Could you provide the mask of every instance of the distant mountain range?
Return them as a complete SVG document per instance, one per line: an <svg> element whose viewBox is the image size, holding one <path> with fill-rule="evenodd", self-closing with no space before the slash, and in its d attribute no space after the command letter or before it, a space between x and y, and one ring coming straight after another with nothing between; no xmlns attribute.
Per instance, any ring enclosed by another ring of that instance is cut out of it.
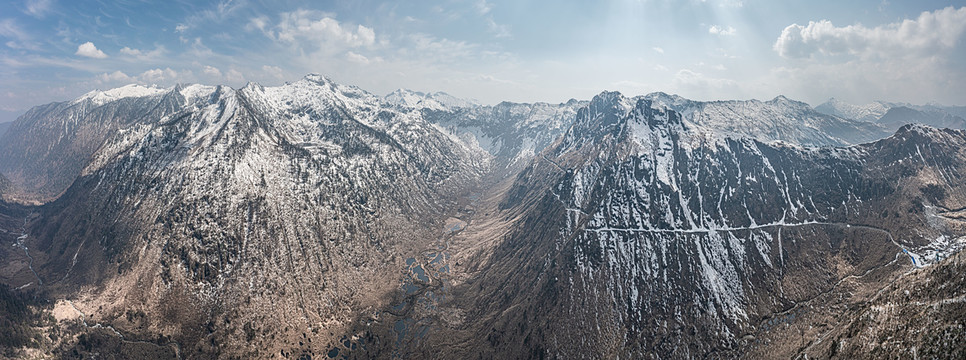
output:
<svg viewBox="0 0 966 360"><path fill-rule="evenodd" d="M489 106L445 94L398 90L381 97L315 74L277 87L180 85L165 90L132 85L32 108L0 138L0 306L19 311L2 325L22 336L0 338L4 356L178 358L789 358L851 356L902 357L917 354L963 354L961 305L964 290L958 279L966 231L966 131L928 125L962 126L956 108L883 104L859 107L831 101L816 108L781 96L767 101L695 101L663 93L629 97L615 91L557 104L505 102Z"/></svg>
<svg viewBox="0 0 966 360"><path fill-rule="evenodd" d="M854 105L832 98L816 107L816 111L826 114L860 121L876 123L892 131L906 124L916 123L943 128L953 128L962 129L966 128L966 106L945 106L933 104L921 105L916 105L901 103L892 103L879 101L864 105Z"/></svg>

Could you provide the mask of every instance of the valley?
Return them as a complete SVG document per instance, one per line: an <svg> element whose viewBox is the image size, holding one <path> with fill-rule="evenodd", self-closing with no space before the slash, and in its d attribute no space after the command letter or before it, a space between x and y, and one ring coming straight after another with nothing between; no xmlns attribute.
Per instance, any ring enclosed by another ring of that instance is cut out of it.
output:
<svg viewBox="0 0 966 360"><path fill-rule="evenodd" d="M314 74L279 87L183 85L155 92L128 86L34 109L8 130L0 171L11 179L0 204L0 282L32 301L34 343L5 350L24 356L85 357L108 353L138 358L649 358L746 357L819 358L871 351L860 339L881 338L873 351L886 356L959 351L963 287L956 284L966 232L960 211L966 204L966 131L905 124L893 133L875 124L823 113L790 99L700 102L660 93L631 97L606 91L585 102L479 105L445 95L397 91L383 98ZM943 322L906 338L912 313ZM932 293L918 285L931 282L948 284Z"/></svg>

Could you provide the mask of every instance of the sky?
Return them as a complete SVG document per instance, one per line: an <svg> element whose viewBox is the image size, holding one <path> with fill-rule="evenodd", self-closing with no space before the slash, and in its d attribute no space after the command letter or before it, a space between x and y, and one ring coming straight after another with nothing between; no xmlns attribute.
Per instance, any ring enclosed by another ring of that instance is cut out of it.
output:
<svg viewBox="0 0 966 360"><path fill-rule="evenodd" d="M382 95L399 88L428 92L442 91L490 105L502 101L559 103L572 98L588 99L604 90L616 90L630 96L662 91L698 100L771 99L780 94L816 105L831 97L858 104L879 100L966 106L966 1L863 1L685 0L555 1L507 0L383 1L368 0L298 1L227 0L211 1L4 0L0 5L0 122L10 121L33 106L71 99L95 89L104 90L132 83L169 87L179 83L224 84L239 88L252 81L269 87L295 81L309 73L320 73L335 81Z"/></svg>

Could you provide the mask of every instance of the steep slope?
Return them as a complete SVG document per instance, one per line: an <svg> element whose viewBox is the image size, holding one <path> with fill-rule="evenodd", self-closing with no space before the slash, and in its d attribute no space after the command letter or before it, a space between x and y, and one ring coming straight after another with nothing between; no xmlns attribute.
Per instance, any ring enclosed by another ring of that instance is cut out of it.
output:
<svg viewBox="0 0 966 360"><path fill-rule="evenodd" d="M273 88L250 85L238 91L225 87L187 86L162 95L184 105L169 114L147 119L115 135L101 148L63 196L39 209L40 216L27 224L25 236L44 290L67 295L89 325L107 324L125 337L98 332L105 342L135 339L155 343L161 352L175 347L188 357L325 354L359 315L380 311L397 288L404 257L431 244L455 193L476 181L487 160L422 120L419 115L381 107L379 98L358 89L334 84L314 74L298 82Z"/></svg>
<svg viewBox="0 0 966 360"><path fill-rule="evenodd" d="M0 123L0 139L3 136L13 123L12 121L10 122L6 122Z"/></svg>
<svg viewBox="0 0 966 360"><path fill-rule="evenodd" d="M179 98L159 89L131 86L101 92L95 91L73 101L49 104L32 109L18 119L0 139L0 172L18 186L19 193L11 194L24 201L39 202L49 201L63 192L80 173L96 150L109 138L118 132L138 124L155 121L169 115L182 106Z"/></svg>
<svg viewBox="0 0 966 360"><path fill-rule="evenodd" d="M831 293L852 296L840 286L858 277L882 286L923 258L933 240L966 236L960 220L937 215L938 209L959 209L966 201L963 183L965 133L906 126L894 136L872 144L836 149L815 149L763 143L755 140L709 137L690 128L681 115L644 99L628 99L616 93L603 93L582 109L564 137L537 157L507 189L496 217L504 220L504 231L482 235L500 238L485 240L496 244L490 256L467 256L469 271L478 274L454 290L472 311L466 317L480 320L451 326L462 340L434 339L449 347L449 357L480 353L485 356L572 357L728 357L750 352L794 354L794 349L758 347L747 339L763 338L780 314L783 321L810 313L813 300Z"/></svg>
<svg viewBox="0 0 966 360"><path fill-rule="evenodd" d="M3 194L9 189L12 184L10 182L6 177L1 174L0 175L0 199L2 199Z"/></svg>
<svg viewBox="0 0 966 360"><path fill-rule="evenodd" d="M866 303L858 304L852 312L832 330L822 336L821 341L812 341L803 352L810 358L830 357L847 358L905 356L915 358L948 358L953 359L966 357L966 280L963 276L966 271L966 253L960 252L934 266L919 269L888 286Z"/></svg>

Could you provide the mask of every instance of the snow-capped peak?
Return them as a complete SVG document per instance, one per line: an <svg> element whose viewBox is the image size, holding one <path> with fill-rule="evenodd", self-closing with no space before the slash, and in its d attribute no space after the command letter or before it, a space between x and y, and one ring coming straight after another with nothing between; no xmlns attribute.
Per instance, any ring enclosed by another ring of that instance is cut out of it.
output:
<svg viewBox="0 0 966 360"><path fill-rule="evenodd" d="M408 107L417 107L421 101L423 101L427 94L421 92L404 89L396 89L382 98L390 104Z"/></svg>
<svg viewBox="0 0 966 360"><path fill-rule="evenodd" d="M652 101L655 106L664 106L679 111L688 104L691 100L687 99L675 94L669 94L662 92L655 92L643 96L643 98Z"/></svg>
<svg viewBox="0 0 966 360"><path fill-rule="evenodd" d="M145 97L163 93L167 90L156 87L147 87L136 84L129 84L121 87L103 91L95 90L88 93L76 99L73 103L78 103L88 99L98 106L120 99L127 98Z"/></svg>
<svg viewBox="0 0 966 360"><path fill-rule="evenodd" d="M322 85L326 84L331 83L327 77L321 74L315 73L311 73L306 75L305 75L302 80L318 83L318 84Z"/></svg>
<svg viewBox="0 0 966 360"><path fill-rule="evenodd" d="M478 105L475 101L458 98L444 92L426 93L405 89L398 89L383 97L383 100L389 104L402 107L419 109L442 110L448 110L473 107Z"/></svg>
<svg viewBox="0 0 966 360"><path fill-rule="evenodd" d="M179 86L179 92L185 99L189 103L195 102L199 100L206 100L210 98L213 93L217 90L217 86L212 86L196 84L190 84L192 85Z"/></svg>

